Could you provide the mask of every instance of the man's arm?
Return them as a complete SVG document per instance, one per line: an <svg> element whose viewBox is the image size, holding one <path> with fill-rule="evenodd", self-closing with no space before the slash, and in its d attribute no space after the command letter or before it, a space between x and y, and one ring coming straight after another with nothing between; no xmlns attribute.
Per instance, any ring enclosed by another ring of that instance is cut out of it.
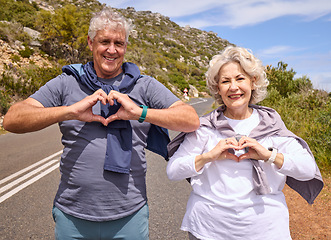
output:
<svg viewBox="0 0 331 240"><path fill-rule="evenodd" d="M146 121L151 123L171 130L185 132L190 132L194 131L199 127L200 123L198 115L193 107L181 101L174 102L169 108L165 109L147 109Z"/></svg>
<svg viewBox="0 0 331 240"><path fill-rule="evenodd" d="M49 107L45 108L40 102L32 98L29 98L21 102L15 104L11 106L4 118L3 123L3 127L10 132L19 133L25 133L40 130L58 122L75 119L87 122L98 121L106 125L107 123L105 119L98 115L94 115L92 112L92 107L99 101L106 105L106 92L99 90L93 94L70 106Z"/></svg>
<svg viewBox="0 0 331 240"><path fill-rule="evenodd" d="M181 101L174 102L169 108L165 109L148 109L145 121L171 130L177 131L188 132L195 131L199 127L200 123L198 115L193 107ZM122 106L117 112L106 119L109 123L115 120L138 120L142 113L143 109L138 106L125 94L120 93L116 91L111 91L108 97L109 104L113 104L113 100L116 99Z"/></svg>

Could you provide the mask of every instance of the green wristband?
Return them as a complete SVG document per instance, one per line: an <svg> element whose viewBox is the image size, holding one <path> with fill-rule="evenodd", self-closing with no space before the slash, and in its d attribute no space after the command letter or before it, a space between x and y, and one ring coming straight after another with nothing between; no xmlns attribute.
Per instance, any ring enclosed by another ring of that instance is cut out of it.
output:
<svg viewBox="0 0 331 240"><path fill-rule="evenodd" d="M142 113L138 121L139 122L141 123L144 122L145 118L146 118L148 106L142 105L140 105L141 109L142 107L143 109Z"/></svg>

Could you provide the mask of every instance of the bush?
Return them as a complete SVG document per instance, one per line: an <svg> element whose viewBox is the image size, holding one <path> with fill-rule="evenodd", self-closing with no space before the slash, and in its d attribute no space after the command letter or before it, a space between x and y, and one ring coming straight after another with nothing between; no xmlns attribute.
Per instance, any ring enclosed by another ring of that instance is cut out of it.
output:
<svg viewBox="0 0 331 240"><path fill-rule="evenodd" d="M1 5L0 12L1 20L10 21L14 21L20 23L24 26L33 28L32 27L34 26L36 13L37 11L36 4L32 4L31 5L29 1L18 1L6 0L2 0L0 1Z"/></svg>
<svg viewBox="0 0 331 240"><path fill-rule="evenodd" d="M267 99L260 103L262 105L274 108L281 116L288 129L305 140L308 144L314 155L319 168L324 172L330 172L331 168L331 161L330 157L331 153L331 98L326 92L317 90L302 91L299 93L292 94L287 97L277 95L277 92L274 88L270 93Z"/></svg>
<svg viewBox="0 0 331 240"><path fill-rule="evenodd" d="M9 69L1 75L0 80L0 84L4 89L8 95L14 96L15 95L21 98L25 98L27 97L39 89L43 85L48 81L61 73L61 68L49 68L39 67L32 65L28 68L24 69Z"/></svg>
<svg viewBox="0 0 331 240"><path fill-rule="evenodd" d="M182 92L185 88L189 89L189 85L188 82L186 82L182 74L177 72L175 72L169 75L170 82L174 83Z"/></svg>
<svg viewBox="0 0 331 240"><path fill-rule="evenodd" d="M0 22L0 38L4 41L8 43L13 43L17 40L18 40L26 44L26 46L29 42L31 38L30 37L27 33L23 31L23 26L19 23L4 22Z"/></svg>
<svg viewBox="0 0 331 240"><path fill-rule="evenodd" d="M21 59L19 55L12 55L11 58L12 61L15 62L19 62Z"/></svg>
<svg viewBox="0 0 331 240"><path fill-rule="evenodd" d="M19 52L20 56L24 58L29 58L32 54L33 56L34 51L33 49L28 47L27 45L24 50L20 50Z"/></svg>
<svg viewBox="0 0 331 240"><path fill-rule="evenodd" d="M8 110L10 106L10 98L8 93L2 90L0 90L0 114L3 114L4 115Z"/></svg>
<svg viewBox="0 0 331 240"><path fill-rule="evenodd" d="M281 96L286 97L290 94L295 92L298 90L296 85L293 80L296 73L296 72L293 71L293 69L288 70L286 69L288 65L286 63L280 62L279 62L277 68L269 66L267 68L267 73L270 84L270 88L274 88L278 91Z"/></svg>
<svg viewBox="0 0 331 240"><path fill-rule="evenodd" d="M331 151L331 95L324 91L316 90L312 88L312 84L309 78L305 76L294 80L295 71L294 73L293 69L287 70L287 64L280 62L277 68L271 67L267 67L267 76L270 82L268 93L268 97L259 104L274 108L281 116L288 129L305 140L308 144L314 155L317 163L322 172L330 172L331 168L331 161L330 157Z"/></svg>

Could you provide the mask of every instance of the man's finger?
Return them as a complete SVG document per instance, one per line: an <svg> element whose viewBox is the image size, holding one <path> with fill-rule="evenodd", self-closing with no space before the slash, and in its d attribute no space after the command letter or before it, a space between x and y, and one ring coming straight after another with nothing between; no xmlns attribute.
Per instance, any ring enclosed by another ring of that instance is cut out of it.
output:
<svg viewBox="0 0 331 240"><path fill-rule="evenodd" d="M91 120L94 122L99 122L106 126L107 124L107 122L105 118L99 115L96 115L94 113Z"/></svg>
<svg viewBox="0 0 331 240"><path fill-rule="evenodd" d="M120 120L116 113L112 115L110 115L106 120L105 118L106 125L107 125L112 122L116 120Z"/></svg>
<svg viewBox="0 0 331 240"><path fill-rule="evenodd" d="M120 104L120 101L119 96L120 98L121 93L117 92L119 91L111 90L107 97L107 99L110 105L113 105L114 104L114 100L117 100Z"/></svg>

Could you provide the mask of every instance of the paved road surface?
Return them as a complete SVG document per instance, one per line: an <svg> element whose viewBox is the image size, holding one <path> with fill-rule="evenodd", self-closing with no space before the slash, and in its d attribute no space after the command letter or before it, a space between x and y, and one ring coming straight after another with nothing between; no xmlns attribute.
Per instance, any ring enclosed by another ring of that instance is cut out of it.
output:
<svg viewBox="0 0 331 240"><path fill-rule="evenodd" d="M60 142L60 134L56 124L50 127L38 132L19 135L10 133L0 136L0 239L12 240L35 239L54 239L54 224L51 214L52 202L57 189L59 178L58 164L62 146ZM172 182L168 180L165 171L166 163L161 157L148 151L147 156L148 169L147 174L147 189L150 211L150 239L165 239L178 240L187 239L187 234L179 229L185 210L187 199L191 190L190 186L186 181ZM196 98L190 102L200 116L209 110L213 100ZM170 131L171 139L179 133Z"/></svg>

